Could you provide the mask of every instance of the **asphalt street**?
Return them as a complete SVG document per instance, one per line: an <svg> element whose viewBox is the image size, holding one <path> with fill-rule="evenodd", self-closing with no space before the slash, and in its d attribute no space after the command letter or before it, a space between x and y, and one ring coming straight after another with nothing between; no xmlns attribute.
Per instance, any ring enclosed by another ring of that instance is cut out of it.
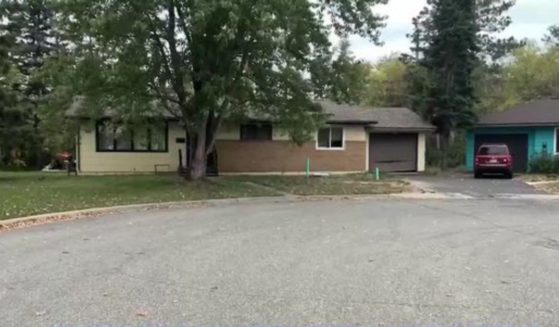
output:
<svg viewBox="0 0 559 327"><path fill-rule="evenodd" d="M544 192L540 191L518 179L508 179L501 177L489 177L478 179L474 179L473 174L457 174L449 176L436 176L412 175L404 178L418 185L422 188L436 192L446 194L462 195L468 197L480 199L495 198L514 198L533 197L539 195L544 195Z"/></svg>
<svg viewBox="0 0 559 327"><path fill-rule="evenodd" d="M363 199L341 201L273 202L125 213L34 227L0 234L0 326L121 326L238 325L247 326L358 325L379 326L472 325L559 326L559 205L558 201L497 199L447 200Z"/></svg>

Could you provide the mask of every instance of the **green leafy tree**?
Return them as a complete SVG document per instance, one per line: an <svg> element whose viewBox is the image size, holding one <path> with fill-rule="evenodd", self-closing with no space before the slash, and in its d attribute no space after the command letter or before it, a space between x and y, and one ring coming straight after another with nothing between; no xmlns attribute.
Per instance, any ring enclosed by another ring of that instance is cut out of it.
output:
<svg viewBox="0 0 559 327"><path fill-rule="evenodd" d="M476 68L473 75L473 79L475 87L475 97L477 101L474 109L477 116L490 112L496 111L503 107L504 104L508 102L507 98L504 93L505 75L505 66L493 64L479 63Z"/></svg>
<svg viewBox="0 0 559 327"><path fill-rule="evenodd" d="M372 66L369 71L369 75L366 81L368 86L364 102L371 106L380 107L409 107L409 86L408 73L409 65L394 55L389 57L381 59L378 63Z"/></svg>
<svg viewBox="0 0 559 327"><path fill-rule="evenodd" d="M529 45L514 52L512 62L504 68L504 85L503 92L506 99L503 104L499 109L505 109L517 104L543 98L555 96L559 96L559 52L555 49L550 49L546 51L542 51L534 45Z"/></svg>
<svg viewBox="0 0 559 327"><path fill-rule="evenodd" d="M482 64L477 67L474 76L476 88L476 96L479 101L476 108L476 113L482 113L506 110L519 104L547 97L559 96L559 51L554 47L548 47L540 48L535 42L528 44L521 48L514 50L508 60L499 65Z"/></svg>
<svg viewBox="0 0 559 327"><path fill-rule="evenodd" d="M337 57L332 64L334 80L329 83L329 88L328 97L338 102L355 103L357 104L363 102L370 90L368 86L369 76L371 66L367 63L356 60L350 50L350 44L348 40L342 40L340 43Z"/></svg>
<svg viewBox="0 0 559 327"><path fill-rule="evenodd" d="M378 42L379 30L384 20L370 9L372 5L386 2L386 0L295 0L287 2L282 0L223 0L219 1L157 0L65 0L69 25L75 37L74 42L91 52L79 59L81 67L90 73L83 81L76 81L89 102L113 108L130 117L155 110L160 107L180 118L187 130L190 140L191 158L190 177L196 180L205 176L207 156L213 151L216 131L224 119L235 117L264 116L277 120L297 142L307 139L320 122L321 116L312 99L331 95L332 82L336 81L332 50L329 38L332 29L343 37L354 33Z"/></svg>

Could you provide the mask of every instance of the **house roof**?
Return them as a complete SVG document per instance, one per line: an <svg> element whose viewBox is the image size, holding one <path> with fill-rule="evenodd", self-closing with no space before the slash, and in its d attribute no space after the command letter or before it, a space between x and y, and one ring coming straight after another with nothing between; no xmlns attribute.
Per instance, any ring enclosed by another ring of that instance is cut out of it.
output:
<svg viewBox="0 0 559 327"><path fill-rule="evenodd" d="M359 106L344 104L339 104L329 101L322 101L321 104L325 113L330 115L328 123L346 123L351 122L366 125L370 125L371 130L386 131L430 131L435 129L434 126L426 122L417 114L408 108L400 107L378 108L380 107Z"/></svg>
<svg viewBox="0 0 559 327"><path fill-rule="evenodd" d="M76 96L68 109L66 111L66 116L72 118L92 118L93 116L99 118L109 118L114 117L117 113L116 109L110 108L99 109L95 113L89 112L84 112L84 108L86 105L86 98L83 96ZM171 113L157 105L156 101L153 101L152 106L153 110L148 113L142 113L143 116L147 118L156 118L172 119L177 117L177 115L172 115Z"/></svg>
<svg viewBox="0 0 559 327"><path fill-rule="evenodd" d="M491 113L481 117L476 126L482 127L489 126L540 126L559 125L559 98L553 98L551 99L544 99L535 101L520 105L509 110L502 112Z"/></svg>
<svg viewBox="0 0 559 327"><path fill-rule="evenodd" d="M381 108L375 107L344 104L340 104L330 101L319 101L324 113L330 117L326 120L330 124L364 125L373 130L384 131L430 131L436 128L425 121L418 115L408 108L398 107ZM83 106L84 97L77 97L65 114L70 117L83 117L80 111ZM114 111L110 109L106 109L101 112L101 117L113 117ZM172 119L177 117L163 111L158 114L161 117ZM268 121L265 119L259 119L263 121Z"/></svg>

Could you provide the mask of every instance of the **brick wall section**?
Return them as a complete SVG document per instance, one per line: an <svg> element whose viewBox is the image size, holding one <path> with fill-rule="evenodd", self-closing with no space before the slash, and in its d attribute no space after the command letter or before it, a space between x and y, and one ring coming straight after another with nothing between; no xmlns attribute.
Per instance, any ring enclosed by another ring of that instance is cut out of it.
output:
<svg viewBox="0 0 559 327"><path fill-rule="evenodd" d="M316 150L316 142L309 142L300 147L288 141L245 142L220 140L216 142L220 173L276 173L280 172L289 173L304 172L307 158L311 159L311 171L330 172L353 172L366 170L367 142L357 141L346 141L345 150L336 151Z"/></svg>

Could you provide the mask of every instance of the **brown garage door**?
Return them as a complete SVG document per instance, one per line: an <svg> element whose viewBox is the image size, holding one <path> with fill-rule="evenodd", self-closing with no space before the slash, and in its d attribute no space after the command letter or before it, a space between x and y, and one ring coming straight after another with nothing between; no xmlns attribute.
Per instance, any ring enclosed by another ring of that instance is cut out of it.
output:
<svg viewBox="0 0 559 327"><path fill-rule="evenodd" d="M388 172L408 172L417 171L417 154L418 134L386 134L372 133L370 136L370 148L369 150L370 170L374 170L378 167L381 171Z"/></svg>

